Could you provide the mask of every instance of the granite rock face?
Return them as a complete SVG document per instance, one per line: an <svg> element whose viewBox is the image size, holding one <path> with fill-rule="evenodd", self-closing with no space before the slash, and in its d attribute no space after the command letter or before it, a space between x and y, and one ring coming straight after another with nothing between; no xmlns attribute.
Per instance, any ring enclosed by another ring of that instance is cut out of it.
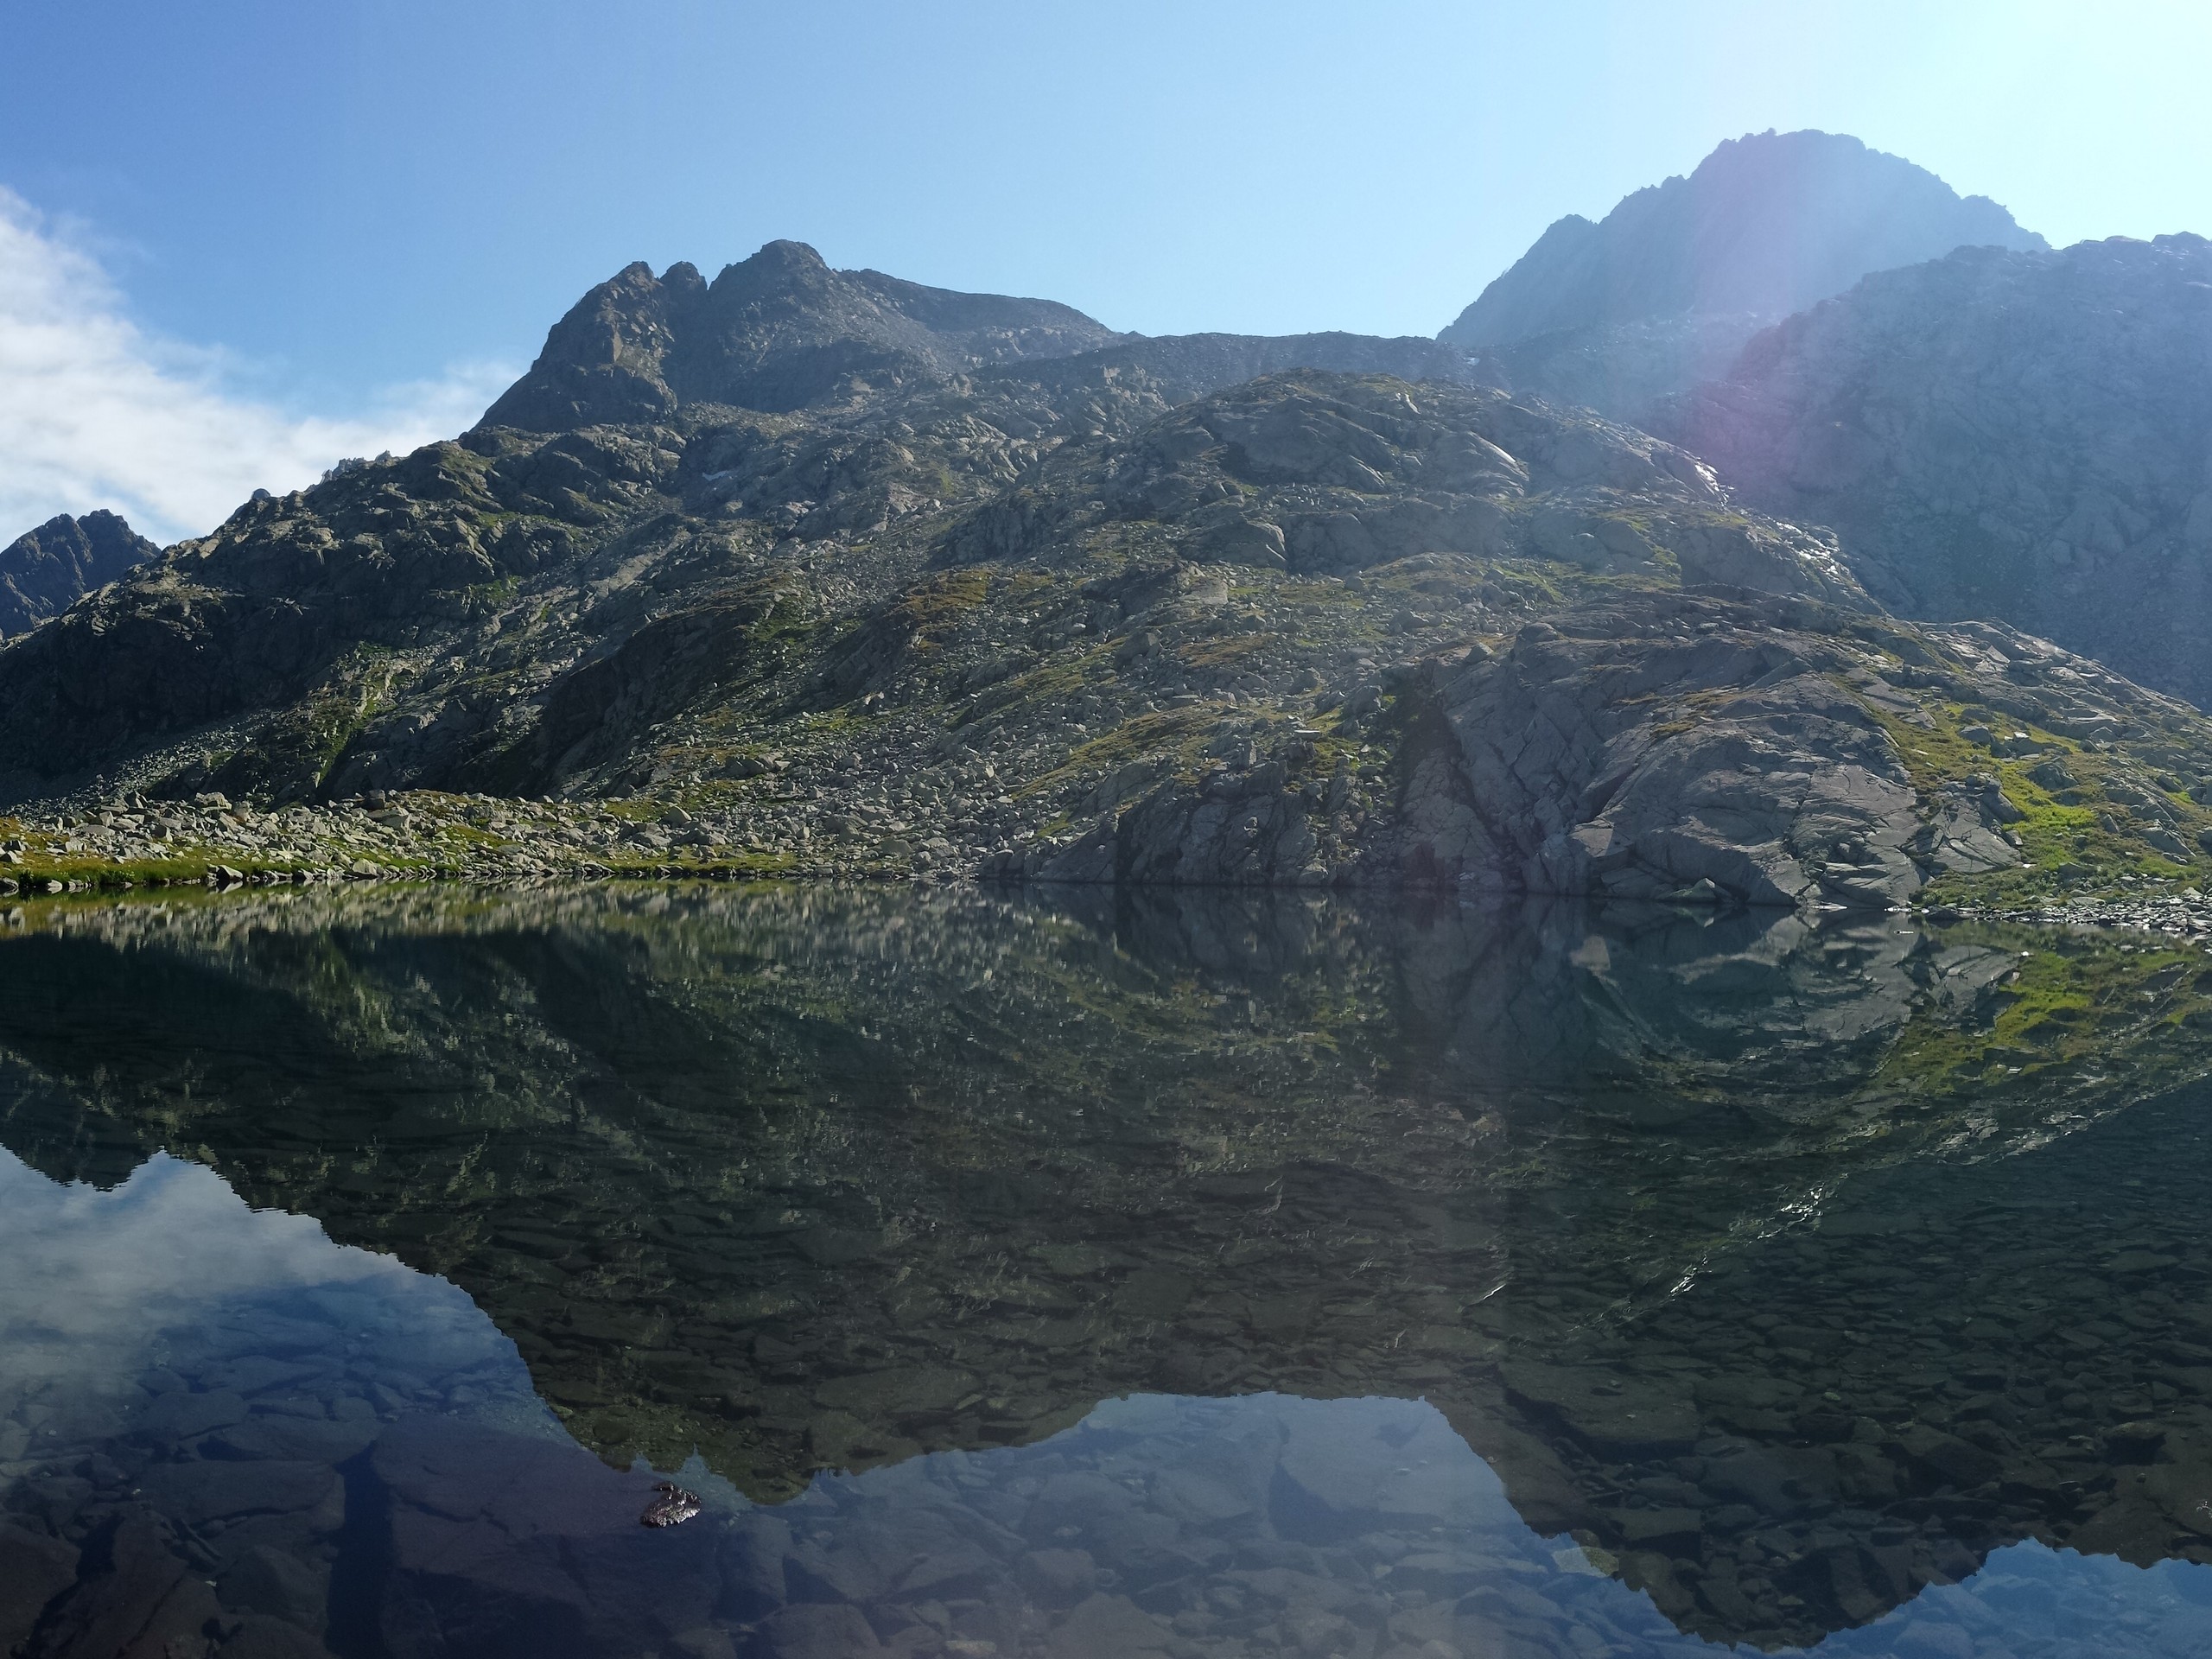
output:
<svg viewBox="0 0 2212 1659"><path fill-rule="evenodd" d="M1746 503L1834 526L1862 582L1895 611L1936 619L1989 617L2044 636L2201 706L2212 697L2212 661L2202 650L2212 583L2212 243L2188 235L2083 244L2058 251L1964 249L1945 259L1882 275L1759 337L1730 378L1675 400L1656 424L1712 462Z"/></svg>
<svg viewBox="0 0 2212 1659"><path fill-rule="evenodd" d="M1940 257L1964 245L2039 250L2044 243L1986 197L1961 198L1932 174L1844 135L1767 132L1723 143L1691 174L1628 195L1599 223L1572 215L1556 221L1513 268L1494 281L1439 338L1483 357L1485 374L1523 391L1595 407L1618 418L1637 419L1651 399L1720 373L1757 329L1845 290L1866 274Z"/></svg>
<svg viewBox="0 0 2212 1659"><path fill-rule="evenodd" d="M1721 906L1892 907L1942 874L1982 875L2027 867L2036 855L2012 828L2029 816L2007 789L2043 807L2084 799L2063 761L2042 760L2043 781L1932 768L1916 736L1946 744L1955 699L1998 721L2106 734L2131 731L2142 748L2207 741L2202 717L2042 642L1987 626L1942 631L1785 595L1634 592L1529 622L1496 650L1482 644L1424 659L1393 677L1382 720L1391 755L1383 804L1362 791L1357 768L1318 752L1313 732L1165 785L1056 851L1032 854L1023 870L1037 879L1143 885L1402 886ZM2101 790L2122 807L2120 825L2147 850L2189 849L2161 816L2171 798L2129 781L2126 765ZM1968 721L1988 766L2017 741L2040 755L2044 744Z"/></svg>
<svg viewBox="0 0 2212 1659"><path fill-rule="evenodd" d="M1904 766L1872 713L1840 680L1847 658L1815 632L1746 628L1747 619L1656 607L1649 612L1599 612L1529 626L1500 657L1439 677L1429 752L1407 766L1401 861L1492 887L1645 898L1712 893L1755 904L1793 906L1816 894L1832 859L1834 887L1858 899L1904 898L1919 884L1905 846L1917 828L1916 795Z"/></svg>
<svg viewBox="0 0 2212 1659"><path fill-rule="evenodd" d="M59 515L0 550L0 635L16 635L66 610L82 595L120 577L159 553L156 544L133 531L125 519L112 512L98 510L79 517Z"/></svg>

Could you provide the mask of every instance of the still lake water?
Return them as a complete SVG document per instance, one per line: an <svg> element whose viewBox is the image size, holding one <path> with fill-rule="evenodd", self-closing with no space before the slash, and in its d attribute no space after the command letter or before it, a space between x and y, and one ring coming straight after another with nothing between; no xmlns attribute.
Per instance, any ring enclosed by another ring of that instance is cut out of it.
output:
<svg viewBox="0 0 2212 1659"><path fill-rule="evenodd" d="M2103 1032L2090 1058L1961 1061L1948 1046L2046 941L1873 918L1833 921L1265 897L722 890L524 895L297 894L20 912L0 938L0 1654L512 1656L1640 1656L1797 1649L1840 1656L2212 1653L2212 1039L2165 1002L2179 969L2126 980L2133 946L2067 947ZM639 1525L662 1479L699 1494L703 1512L673 1529Z"/></svg>

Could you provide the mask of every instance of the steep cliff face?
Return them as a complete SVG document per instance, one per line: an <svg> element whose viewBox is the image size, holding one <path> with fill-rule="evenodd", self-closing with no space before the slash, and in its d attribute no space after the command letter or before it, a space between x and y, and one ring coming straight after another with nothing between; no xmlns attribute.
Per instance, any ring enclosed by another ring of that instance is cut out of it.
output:
<svg viewBox="0 0 2212 1659"><path fill-rule="evenodd" d="M1748 504L1832 524L1861 580L1895 610L1927 618L1997 618L2102 659L2129 676L2202 704L2212 698L2212 658L2202 644L2212 616L2212 245L2195 235L2083 244L2058 252L1962 250L1948 258L1880 276L1759 337L1731 378L1672 403L1655 424L1713 463Z"/></svg>
<svg viewBox="0 0 2212 1659"><path fill-rule="evenodd" d="M19 633L66 609L83 594L117 579L159 553L156 544L136 533L121 516L104 509L80 516L59 515L0 550L0 636Z"/></svg>
<svg viewBox="0 0 2212 1659"><path fill-rule="evenodd" d="M1754 135L1722 143L1690 175L1630 194L1599 223L1572 215L1559 220L1439 337L1482 357L1486 373L1519 390L1596 407L1616 418L1636 419L1651 399L1721 372L1757 329L1842 291L1868 273L1940 257L1962 245L2038 250L2044 243L1986 197L1961 198L1931 173L1844 136L1803 131Z"/></svg>

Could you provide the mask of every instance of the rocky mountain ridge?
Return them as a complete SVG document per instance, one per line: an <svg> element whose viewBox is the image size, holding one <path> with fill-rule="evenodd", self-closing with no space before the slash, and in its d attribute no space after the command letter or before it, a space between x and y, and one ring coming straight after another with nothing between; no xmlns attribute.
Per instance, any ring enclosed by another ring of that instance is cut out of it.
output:
<svg viewBox="0 0 2212 1659"><path fill-rule="evenodd" d="M575 308L493 416L459 440L338 472L311 489L253 502L0 652L0 768L16 802L16 882L180 879L200 867L257 877L702 868L729 874L972 874L1118 883L1430 885L1721 904L1898 904L1938 884L1954 900L2053 904L2133 876L2188 880L2212 798L2212 728L2191 710L2020 632L1885 618L1834 533L1746 505L1694 452L1586 412L1428 372L1449 347L1352 337L1130 339L1044 302L952 294L829 268L798 245L774 245L714 283L633 267Z"/></svg>
<svg viewBox="0 0 2212 1659"><path fill-rule="evenodd" d="M1866 274L1939 258L1964 245L2039 251L2047 245L1986 197L1960 197L1931 173L1845 136L1810 131L1755 134L1723 143L1691 173L1627 195L1599 223L1572 214L1554 222L1512 268L1496 279L1438 338L1479 356L1484 376L1537 396L1595 407L1616 419L1640 422L1652 400L1726 372L1745 342L1761 328L1844 291Z"/></svg>
<svg viewBox="0 0 2212 1659"><path fill-rule="evenodd" d="M697 410L674 423L537 435L495 428L264 501L0 655L1 752L22 779L54 754L105 756L115 771L84 810L21 821L22 881L180 878L199 856L234 872L281 875L645 869L982 874L1132 883L1432 885L1733 903L1899 903L1942 875L2054 884L2195 865L2212 747L2194 714L2023 635L1931 629L1882 619L1820 534L1736 508L1694 456L1630 429L1473 386L1306 372L1262 378L1172 406L1145 380L1098 379L1058 430L1025 423L1052 398L935 386L837 417ZM346 820L309 809L365 791L407 797ZM520 794L572 802L501 815L467 799ZM495 826L549 823L518 862ZM2057 795L2026 774L2036 756L2072 771ZM194 813L160 804L194 795L238 798Z"/></svg>
<svg viewBox="0 0 2212 1659"><path fill-rule="evenodd" d="M0 637L13 637L69 608L81 595L119 578L159 553L156 544L134 532L123 517L103 508L76 518L63 513L25 533L0 550Z"/></svg>
<svg viewBox="0 0 2212 1659"><path fill-rule="evenodd" d="M1417 338L1388 340L1345 334L1269 337L1204 334L1154 339L1119 334L1058 302L934 289L872 271L835 271L807 245L780 240L725 270L709 284L691 264L677 264L658 277L637 263L593 289L555 326L533 367L486 412L484 427L548 432L663 420L693 404L780 413L810 408L852 408L909 390L976 377L988 387L1033 386L1064 395L1084 381L1139 374L1160 381L1166 400L1175 403L1268 372L1304 367L1452 378L1464 372L1456 353Z"/></svg>

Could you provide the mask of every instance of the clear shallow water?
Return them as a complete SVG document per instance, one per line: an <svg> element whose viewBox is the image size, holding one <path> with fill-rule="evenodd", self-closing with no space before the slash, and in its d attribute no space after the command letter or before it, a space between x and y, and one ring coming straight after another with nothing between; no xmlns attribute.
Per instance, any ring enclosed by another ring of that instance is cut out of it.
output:
<svg viewBox="0 0 2212 1659"><path fill-rule="evenodd" d="M1853 1654L2191 1653L2212 1649L2212 1465L2201 1195L2212 1166L2187 1034L2127 1027L2090 1071L1935 1089L1892 1064L1970 939L1920 940L1886 918L1853 929L1198 900L1096 914L959 896L720 894L442 906L405 901L82 912L0 946L0 1649L275 1653L1647 1654L1746 1643ZM708 1512L671 1532L638 1527L658 1469L702 1494Z"/></svg>

